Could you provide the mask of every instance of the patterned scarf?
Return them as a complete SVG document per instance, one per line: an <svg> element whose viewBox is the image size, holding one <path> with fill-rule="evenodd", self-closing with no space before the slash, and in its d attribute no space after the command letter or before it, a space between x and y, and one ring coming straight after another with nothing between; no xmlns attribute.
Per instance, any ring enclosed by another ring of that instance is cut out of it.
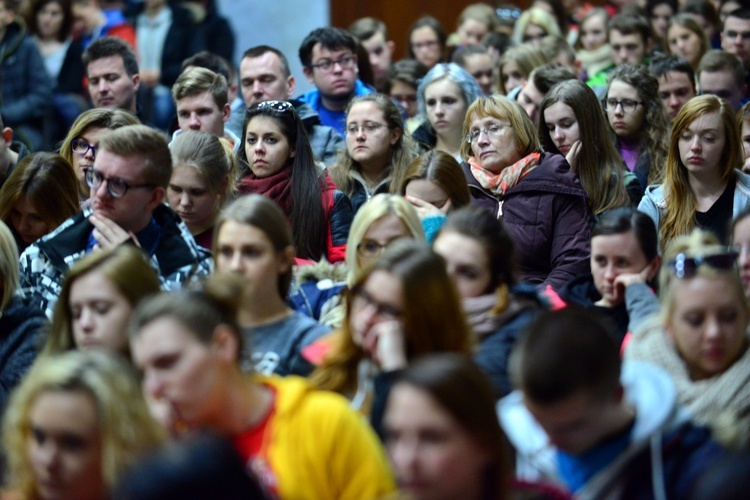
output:
<svg viewBox="0 0 750 500"><path fill-rule="evenodd" d="M481 186L491 192L497 197L502 197L506 192L517 184L535 168L539 165L541 155L538 153L532 153L515 163L505 168L498 174L492 172L483 168L478 162L475 157L470 157L468 161L470 165L471 173Z"/></svg>
<svg viewBox="0 0 750 500"><path fill-rule="evenodd" d="M284 211L288 217L291 213L292 205L290 185L291 173L291 168L283 168L281 171L268 177L260 178L251 173L243 177L240 181L238 187L239 194L260 194L275 201Z"/></svg>

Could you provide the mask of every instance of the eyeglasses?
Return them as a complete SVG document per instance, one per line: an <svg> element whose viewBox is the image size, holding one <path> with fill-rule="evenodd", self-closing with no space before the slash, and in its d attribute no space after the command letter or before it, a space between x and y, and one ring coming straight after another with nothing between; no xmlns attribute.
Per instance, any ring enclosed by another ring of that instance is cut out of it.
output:
<svg viewBox="0 0 750 500"><path fill-rule="evenodd" d="M507 129L511 127L511 124L499 123L493 123L484 128L471 130L466 136L466 141L471 144L477 142L483 132L488 138L493 139L498 137Z"/></svg>
<svg viewBox="0 0 750 500"><path fill-rule="evenodd" d="M85 156L90 150L94 158L96 154L97 147L89 144L85 140L73 139L70 144L71 144L72 152L79 156Z"/></svg>
<svg viewBox="0 0 750 500"><path fill-rule="evenodd" d="M373 307L375 310L377 315L383 320L397 320L403 318L403 312L394 306L389 304L379 302L361 286L352 289L352 308L363 309L367 307Z"/></svg>
<svg viewBox="0 0 750 500"><path fill-rule="evenodd" d="M126 195L129 189L147 188L151 188L155 187L154 184L132 184L119 177L106 177L99 171L90 167L85 169L85 180L90 189L97 190L105 180L107 183L107 189L110 195L115 198L120 198Z"/></svg>
<svg viewBox="0 0 750 500"><path fill-rule="evenodd" d="M355 123L348 124L345 130L346 135L354 136L358 134L360 130L367 134L371 134L376 132L382 128L387 127L385 124L374 122L366 122L365 124L359 125Z"/></svg>
<svg viewBox="0 0 750 500"><path fill-rule="evenodd" d="M385 244L381 244L373 240L364 240L358 244L356 248L358 254L362 257L369 258L379 257L391 242Z"/></svg>
<svg viewBox="0 0 750 500"><path fill-rule="evenodd" d="M623 99L621 102L613 98L609 98L607 99L603 99L602 102L605 109L609 112L614 112L618 106L621 106L624 113L631 113L635 110L638 105L644 105L645 102L628 99Z"/></svg>
<svg viewBox="0 0 750 500"><path fill-rule="evenodd" d="M350 55L333 61L329 60L324 60L315 64L311 64L310 67L318 70L324 73L327 73L333 70L336 64L338 64L342 70L350 69L353 68L356 62L356 56Z"/></svg>
<svg viewBox="0 0 750 500"><path fill-rule="evenodd" d="M269 100L271 101L263 101L255 105L255 109L262 109L269 108L276 111L283 112L288 111L294 109L292 104L286 101Z"/></svg>
<svg viewBox="0 0 750 500"><path fill-rule="evenodd" d="M694 277L700 265L706 264L716 269L723 270L729 270L734 266L738 256L737 252L733 251L706 255L701 254L693 257L689 257L683 253L678 254L669 264L678 279Z"/></svg>

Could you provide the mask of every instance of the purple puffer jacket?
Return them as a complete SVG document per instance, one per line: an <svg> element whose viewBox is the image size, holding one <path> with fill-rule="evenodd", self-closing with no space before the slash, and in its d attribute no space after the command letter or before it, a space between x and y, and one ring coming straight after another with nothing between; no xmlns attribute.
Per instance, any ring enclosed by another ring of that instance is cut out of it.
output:
<svg viewBox="0 0 750 500"><path fill-rule="evenodd" d="M577 275L588 273L590 250L589 215L586 204L587 196L576 175L562 155L546 153L541 156L541 163L515 186L507 191L502 200L498 200L492 193L482 187L473 176L467 163L461 164L469 185L473 203L490 209L505 225L515 241L521 281L544 288L548 285L557 290Z"/></svg>

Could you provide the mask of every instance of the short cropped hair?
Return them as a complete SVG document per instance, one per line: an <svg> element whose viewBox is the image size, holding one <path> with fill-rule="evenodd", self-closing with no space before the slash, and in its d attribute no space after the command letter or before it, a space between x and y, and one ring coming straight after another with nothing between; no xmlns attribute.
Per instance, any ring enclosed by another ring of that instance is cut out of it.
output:
<svg viewBox="0 0 750 500"><path fill-rule="evenodd" d="M578 79L571 69L559 63L548 63L534 69L529 76L529 80L531 80L540 93L545 94L555 85L563 81Z"/></svg>
<svg viewBox="0 0 750 500"><path fill-rule="evenodd" d="M640 15L634 15L618 14L608 22L608 38L614 29L624 35L636 34L640 35L643 42L645 44L654 37L649 21Z"/></svg>
<svg viewBox="0 0 750 500"><path fill-rule="evenodd" d="M212 71L225 77L227 82L231 81L233 72L230 63L222 57L208 51L202 51L182 61L181 67L182 73L189 67L195 67L204 68Z"/></svg>
<svg viewBox="0 0 750 500"><path fill-rule="evenodd" d="M707 52L700 60L698 71L698 76L705 71L710 72L727 71L731 71L734 75L736 85L741 88L745 85L745 68L740 58L735 55L719 49L715 49Z"/></svg>
<svg viewBox="0 0 750 500"><path fill-rule="evenodd" d="M82 59L87 71L90 63L106 57L121 56L125 70L128 76L131 77L139 73L139 68L135 53L130 45L122 39L114 37L108 36L93 41L83 53Z"/></svg>
<svg viewBox="0 0 750 500"><path fill-rule="evenodd" d="M619 388L621 365L618 344L612 332L597 317L586 311L570 307L558 311L545 313L536 319L521 338L512 358L510 368L514 384L523 391L524 396L535 403L546 405L556 404L583 390L595 397L605 399Z"/></svg>
<svg viewBox="0 0 750 500"><path fill-rule="evenodd" d="M349 26L348 31L361 41L365 41L368 40L376 34L381 33L386 41L388 38L388 34L386 24L378 19L371 17L365 17L357 20Z"/></svg>
<svg viewBox="0 0 750 500"><path fill-rule="evenodd" d="M285 55L279 50L273 47L266 45L259 45L246 50L243 54L242 59L248 58L251 59L257 58L262 56L269 52L274 54L279 58L281 69L284 79L288 79L291 74L289 63Z"/></svg>
<svg viewBox="0 0 750 500"><path fill-rule="evenodd" d="M172 88L172 95L175 103L184 98L194 96L206 92L211 94L218 109L221 111L228 102L228 90L227 81L225 77L210 70L202 67L195 67L190 70L180 75L176 81Z"/></svg>
<svg viewBox="0 0 750 500"><path fill-rule="evenodd" d="M486 47L479 45L471 45L469 46L461 47L456 50L453 54L451 58L451 62L455 63L464 68L465 68L468 56L475 55L489 54L488 50Z"/></svg>
<svg viewBox="0 0 750 500"><path fill-rule="evenodd" d="M686 74L688 76L694 91L695 89L695 74L692 67L685 59L680 56L674 55L659 54L653 58L649 66L650 73L657 79L664 76L670 72L677 72Z"/></svg>
<svg viewBox="0 0 750 500"><path fill-rule="evenodd" d="M325 28L319 28L312 31L303 41L299 50L299 57L302 65L307 68L310 68L312 63L312 52L315 45L320 43L322 47L331 50L339 50L343 48L350 50L353 54L357 54L357 41L353 35L347 31L340 28L330 27Z"/></svg>
<svg viewBox="0 0 750 500"><path fill-rule="evenodd" d="M99 148L115 155L123 157L136 157L144 160L144 174L146 182L164 188L168 186L172 173L172 162L171 155L166 138L162 133L148 126L142 125L129 125L113 131L101 138Z"/></svg>

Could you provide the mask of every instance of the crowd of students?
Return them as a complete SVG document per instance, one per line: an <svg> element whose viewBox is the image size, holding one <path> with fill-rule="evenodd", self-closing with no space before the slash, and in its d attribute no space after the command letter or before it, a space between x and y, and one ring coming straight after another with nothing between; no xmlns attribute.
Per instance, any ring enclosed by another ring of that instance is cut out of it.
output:
<svg viewBox="0 0 750 500"><path fill-rule="evenodd" d="M415 21L408 33L408 59L396 62L385 24L374 18L359 19L347 29L324 27L311 31L300 44L299 58L314 89L297 97L286 54L266 44L247 49L235 68L232 35L212 2L151 0L123 8L90 0L0 0L0 63L4 72L0 153L0 408L2 418L2 498L446 498L740 498L750 478L750 181L745 169L750 163L750 9L732 0L617 0L598 8L580 0L535 0L525 12L511 5L473 4L459 13L453 35L429 14Z"/></svg>

